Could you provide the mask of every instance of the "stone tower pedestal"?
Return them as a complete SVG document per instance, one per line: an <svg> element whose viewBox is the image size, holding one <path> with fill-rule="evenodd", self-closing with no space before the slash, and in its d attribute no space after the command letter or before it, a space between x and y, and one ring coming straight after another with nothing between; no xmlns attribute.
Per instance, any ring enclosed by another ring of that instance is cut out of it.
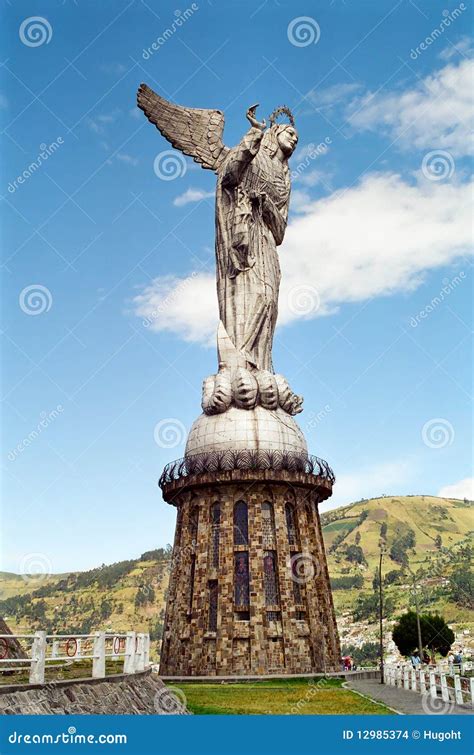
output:
<svg viewBox="0 0 474 755"><path fill-rule="evenodd" d="M304 437L292 417L260 408L257 413L236 409L218 417L201 416L191 429L185 458L166 466L160 481L165 501L177 507L177 522L161 657L160 674L168 676L295 674L338 670L340 666L340 649L317 505L331 495L334 476L326 462L308 455Z"/></svg>

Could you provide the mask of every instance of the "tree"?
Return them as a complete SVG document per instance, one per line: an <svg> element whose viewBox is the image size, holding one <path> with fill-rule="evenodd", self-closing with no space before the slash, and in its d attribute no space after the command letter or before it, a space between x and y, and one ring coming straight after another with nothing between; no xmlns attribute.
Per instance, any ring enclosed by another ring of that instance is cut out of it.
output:
<svg viewBox="0 0 474 755"><path fill-rule="evenodd" d="M474 575L468 564L458 566L452 573L450 577L450 597L459 605L469 608L474 608Z"/></svg>
<svg viewBox="0 0 474 755"><path fill-rule="evenodd" d="M378 617L379 613L379 597L377 593L366 595L359 595L356 602L353 612L353 617L354 621L369 620L375 621ZM392 613L394 609L394 600L390 597L385 597L384 604L383 618L388 618Z"/></svg>
<svg viewBox="0 0 474 755"><path fill-rule="evenodd" d="M360 544L361 536L360 531L358 531L355 536L355 544L358 545Z"/></svg>
<svg viewBox="0 0 474 755"><path fill-rule="evenodd" d="M355 563L362 564L366 565L366 560L363 551L361 547L357 545L349 545L346 549L345 554L345 558L349 561Z"/></svg>
<svg viewBox="0 0 474 755"><path fill-rule="evenodd" d="M380 533L380 537L384 539L386 539L387 531L388 527L387 522L383 522L381 526Z"/></svg>
<svg viewBox="0 0 474 755"><path fill-rule="evenodd" d="M444 618L437 614L421 614L420 619L421 635L423 646L446 657L454 640L454 634L445 622ZM400 617L392 632L392 638L401 654L408 657L414 650L418 648L418 638L416 612L410 611Z"/></svg>
<svg viewBox="0 0 474 755"><path fill-rule="evenodd" d="M440 534L438 534L435 539L434 543L436 548L439 550L441 549L442 545L442 539Z"/></svg>

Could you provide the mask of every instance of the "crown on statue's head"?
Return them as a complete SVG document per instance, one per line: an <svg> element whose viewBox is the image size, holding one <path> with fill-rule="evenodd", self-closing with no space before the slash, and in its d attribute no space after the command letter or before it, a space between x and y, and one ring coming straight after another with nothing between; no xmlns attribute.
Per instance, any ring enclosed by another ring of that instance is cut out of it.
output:
<svg viewBox="0 0 474 755"><path fill-rule="evenodd" d="M276 119L281 115L285 115L289 118L289 122L293 127L295 124L294 118L290 109L286 106L280 106L273 111L273 113L269 117L270 125L272 126L276 123Z"/></svg>

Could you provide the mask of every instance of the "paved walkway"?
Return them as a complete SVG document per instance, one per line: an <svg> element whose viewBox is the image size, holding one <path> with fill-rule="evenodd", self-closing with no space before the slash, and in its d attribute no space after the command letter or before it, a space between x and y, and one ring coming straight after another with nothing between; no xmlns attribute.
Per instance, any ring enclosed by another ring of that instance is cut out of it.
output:
<svg viewBox="0 0 474 755"><path fill-rule="evenodd" d="M451 714L472 715L474 711L470 707L457 705L452 702L446 704L441 698L431 699L428 694L424 696L417 692L387 685L381 685L379 679L359 679L347 681L347 688L366 695L374 700L381 702L401 714L421 715L432 714Z"/></svg>

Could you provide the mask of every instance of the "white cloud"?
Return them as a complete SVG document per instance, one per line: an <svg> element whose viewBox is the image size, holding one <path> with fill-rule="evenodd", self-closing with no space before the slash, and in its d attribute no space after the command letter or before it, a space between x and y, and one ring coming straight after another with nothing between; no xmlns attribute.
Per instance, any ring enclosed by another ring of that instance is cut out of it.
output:
<svg viewBox="0 0 474 755"><path fill-rule="evenodd" d="M474 60L463 60L456 65L450 64L419 82L414 88L401 92L392 92L376 94L368 93L353 101L348 111L348 121L354 128L377 132L384 131L402 147L422 149L442 149L450 151L454 156L470 155L472 148L471 132L473 119L472 100L472 83L474 68Z"/></svg>
<svg viewBox="0 0 474 755"><path fill-rule="evenodd" d="M442 487L437 495L440 497L460 499L466 498L470 500L474 500L474 478L466 478L456 483Z"/></svg>
<svg viewBox="0 0 474 755"><path fill-rule="evenodd" d="M103 113L98 115L94 118L87 118L86 122L90 129L96 133L101 134L105 133L107 127L116 122L121 113L120 109L115 109L109 113Z"/></svg>
<svg viewBox="0 0 474 755"><path fill-rule="evenodd" d="M144 326L153 330L175 332L186 341L199 342L207 346L214 344L217 327L218 311L216 288L214 276L195 272L184 279L172 275L157 277L133 300L135 307L135 314L142 318Z"/></svg>
<svg viewBox="0 0 474 755"><path fill-rule="evenodd" d="M120 161L131 165L134 166L134 167L138 165L139 161L138 159L126 153L125 153L120 152L116 154L116 159Z"/></svg>
<svg viewBox="0 0 474 755"><path fill-rule="evenodd" d="M105 63L100 65L100 70L108 74L115 74L119 75L124 73L127 69L125 65L121 63L117 62L111 62Z"/></svg>
<svg viewBox="0 0 474 755"><path fill-rule="evenodd" d="M205 191L200 189L194 188L188 188L185 192L174 199L173 205L180 207L188 204L200 201L204 199L214 197L215 193L214 191Z"/></svg>
<svg viewBox="0 0 474 755"><path fill-rule="evenodd" d="M469 251L471 239L471 217L470 213L471 189L468 184L430 182L419 175L417 184L409 184L395 174L369 174L358 185L316 201L310 201L307 195L300 196L300 213L290 222L283 246L279 250L282 272L279 313L279 325L284 325L302 317L309 319L330 313L346 302L361 302L373 297L384 296L415 289L429 270L448 265ZM186 340L207 343L214 338L218 318L216 300L214 274L202 273L189 278L185 287L182 279L171 277L158 278L135 299L138 316L143 317L155 310L164 299L171 299L163 312L159 311L150 326L153 330L172 330ZM299 289L308 286L316 288L320 308L309 312L293 305Z"/></svg>
<svg viewBox="0 0 474 755"><path fill-rule="evenodd" d="M305 99L313 104L315 110L323 110L328 109L345 102L354 95L357 91L361 89L361 84L353 82L349 83L340 83L324 88L310 90L306 95ZM303 112L308 112L304 105L303 106Z"/></svg>
<svg viewBox="0 0 474 755"><path fill-rule="evenodd" d="M472 53L472 41L470 37L464 36L455 44L451 44L442 50L438 57L446 61L449 60L458 55L466 55L470 56Z"/></svg>

